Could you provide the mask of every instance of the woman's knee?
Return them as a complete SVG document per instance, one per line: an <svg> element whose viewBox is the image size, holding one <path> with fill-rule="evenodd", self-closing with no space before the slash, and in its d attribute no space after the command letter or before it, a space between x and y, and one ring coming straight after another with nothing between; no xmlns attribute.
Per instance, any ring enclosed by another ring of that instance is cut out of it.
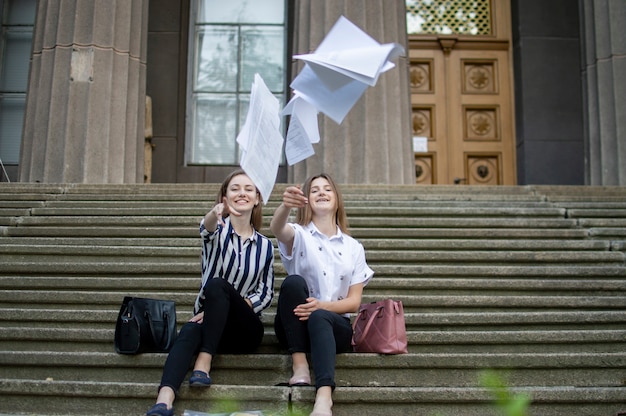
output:
<svg viewBox="0 0 626 416"><path fill-rule="evenodd" d="M203 291L206 299L213 294L220 293L224 293L228 288L229 283L225 280L221 278L214 278L207 281L204 286Z"/></svg>
<svg viewBox="0 0 626 416"><path fill-rule="evenodd" d="M282 284L280 289L281 293L296 293L300 291L308 292L308 288L306 282L302 276L298 275L288 275L284 280Z"/></svg>
<svg viewBox="0 0 626 416"><path fill-rule="evenodd" d="M196 339L202 337L202 332L201 325L197 323L193 322L186 322L181 328L177 336L177 339Z"/></svg>
<svg viewBox="0 0 626 416"><path fill-rule="evenodd" d="M314 310L310 315L308 319L308 325L309 329L317 329L326 327L332 329L333 321L333 313L329 311L323 309Z"/></svg>

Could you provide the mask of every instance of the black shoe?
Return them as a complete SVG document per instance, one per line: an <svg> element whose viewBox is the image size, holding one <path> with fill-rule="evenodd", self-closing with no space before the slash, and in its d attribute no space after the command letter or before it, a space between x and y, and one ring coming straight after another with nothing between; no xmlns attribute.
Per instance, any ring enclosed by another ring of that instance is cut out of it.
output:
<svg viewBox="0 0 626 416"><path fill-rule="evenodd" d="M192 376L190 377L189 382L190 386L195 387L209 387L212 383L211 377L207 373L202 371L197 370L192 372Z"/></svg>
<svg viewBox="0 0 626 416"><path fill-rule="evenodd" d="M174 416L174 412L173 408L169 409L167 409L167 405L164 403L158 403L153 406L147 411L146 416Z"/></svg>

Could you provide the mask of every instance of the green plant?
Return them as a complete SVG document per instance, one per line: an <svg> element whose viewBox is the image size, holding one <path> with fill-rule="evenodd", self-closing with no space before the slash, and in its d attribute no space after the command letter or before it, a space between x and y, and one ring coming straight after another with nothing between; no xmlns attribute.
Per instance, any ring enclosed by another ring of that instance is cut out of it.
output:
<svg viewBox="0 0 626 416"><path fill-rule="evenodd" d="M505 416L526 416L528 413L528 408L532 399L527 393L512 393L503 376L494 370L484 370L480 376L480 382L482 386L490 390L494 396L496 407L500 409Z"/></svg>

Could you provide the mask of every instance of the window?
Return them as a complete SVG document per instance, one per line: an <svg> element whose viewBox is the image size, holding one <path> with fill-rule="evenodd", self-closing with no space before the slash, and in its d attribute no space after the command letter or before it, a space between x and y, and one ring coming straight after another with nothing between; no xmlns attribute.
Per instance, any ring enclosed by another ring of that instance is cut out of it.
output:
<svg viewBox="0 0 626 416"><path fill-rule="evenodd" d="M35 18L36 0L6 0L0 3L0 10L2 21L0 36L0 160L5 164L18 164L20 155L21 139L25 107L31 49L32 45L33 27Z"/></svg>
<svg viewBox="0 0 626 416"><path fill-rule="evenodd" d="M259 73L270 90L284 105L286 85L285 67L286 47L285 0L193 0L191 10L189 75L188 79L186 136L186 161L187 165L202 164L228 165L239 163L239 150L236 143L236 137L246 118L251 86L255 73Z"/></svg>
<svg viewBox="0 0 626 416"><path fill-rule="evenodd" d="M451 34L464 35L491 35L491 11L490 0L406 0L407 18L407 34L436 34L447 35Z"/></svg>

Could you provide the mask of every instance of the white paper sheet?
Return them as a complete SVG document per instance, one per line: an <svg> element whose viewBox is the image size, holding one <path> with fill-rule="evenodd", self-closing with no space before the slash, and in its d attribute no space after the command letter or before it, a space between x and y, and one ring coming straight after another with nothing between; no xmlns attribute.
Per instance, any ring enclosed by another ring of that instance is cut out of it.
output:
<svg viewBox="0 0 626 416"><path fill-rule="evenodd" d="M256 73L251 90L250 103L245 123L237 137L237 141L242 149L240 161L240 165L255 184L263 199L265 205L268 200L274 187L284 140L279 130L280 124L280 106L278 101L269 90L260 76Z"/></svg>
<svg viewBox="0 0 626 416"><path fill-rule="evenodd" d="M338 73L367 84L371 86L375 85L380 74L396 66L394 63L388 61L388 59L393 59L402 53L403 49L399 44L386 44L369 47L365 47L349 49L344 51L335 51L328 53L319 53L304 55L296 55L294 58L300 59L308 63L321 80L327 83L332 83L332 73ZM328 86L332 88L330 84Z"/></svg>
<svg viewBox="0 0 626 416"><path fill-rule="evenodd" d="M291 116L285 147L285 153L289 166L293 165L315 154L312 143L316 143L320 140L317 117L318 111L308 102L297 95L284 107L282 114Z"/></svg>
<svg viewBox="0 0 626 416"><path fill-rule="evenodd" d="M368 85L341 75L334 77L342 77L345 82L342 86L334 89L327 88L325 83L320 80L309 66L305 66L293 82L291 86L302 98L312 104L316 109L325 114L339 125L353 106L359 99L368 87Z"/></svg>
<svg viewBox="0 0 626 416"><path fill-rule="evenodd" d="M286 139L285 151L288 164L291 166L315 154L311 141L308 139L304 128L297 117L291 117L289 127L289 132Z"/></svg>
<svg viewBox="0 0 626 416"><path fill-rule="evenodd" d="M314 53L293 56L305 62L305 66L292 83L291 87L304 99L339 124L369 86L375 85L381 73L387 71L395 66L390 60L395 58L404 53L404 48L396 43L382 45L372 38L342 15L332 28Z"/></svg>

